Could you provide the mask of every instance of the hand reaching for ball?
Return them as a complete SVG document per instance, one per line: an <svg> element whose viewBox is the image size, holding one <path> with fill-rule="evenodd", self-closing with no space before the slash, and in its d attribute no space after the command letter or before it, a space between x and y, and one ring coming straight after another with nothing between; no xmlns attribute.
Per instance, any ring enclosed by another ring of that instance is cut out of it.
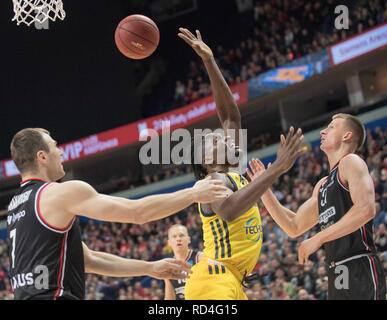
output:
<svg viewBox="0 0 387 320"><path fill-rule="evenodd" d="M212 51L203 41L199 30L196 30L196 38L194 34L193 34L187 29L183 28L179 28L180 33L178 33L178 36L182 39L194 49L195 51L204 61L213 58L213 53Z"/></svg>

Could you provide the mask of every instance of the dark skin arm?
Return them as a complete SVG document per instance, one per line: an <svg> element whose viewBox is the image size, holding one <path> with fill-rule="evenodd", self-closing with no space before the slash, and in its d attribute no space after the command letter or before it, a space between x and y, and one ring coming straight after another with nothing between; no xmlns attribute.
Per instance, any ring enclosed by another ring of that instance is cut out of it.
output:
<svg viewBox="0 0 387 320"><path fill-rule="evenodd" d="M292 167L299 153L298 148L303 139L302 133L300 129L295 133L293 128L291 128L287 137L281 136L281 144L277 154L277 160L268 170L255 180L241 190L233 190L233 186L225 175L217 173L212 173L211 176L223 181L223 185L228 188L230 196L225 200L214 202L210 205L203 206L204 211L208 212L210 210L216 213L223 219L227 221L233 221L250 209L277 178ZM212 50L203 42L200 32L196 29L196 36L187 29L183 28L179 28L178 36L194 49L194 50L202 59L209 76L219 119L226 134L228 129L241 129L241 118L239 110L230 90L215 61ZM235 130L235 143L239 141L238 130Z"/></svg>
<svg viewBox="0 0 387 320"><path fill-rule="evenodd" d="M273 165L242 189L234 192L231 183L225 175L220 173L211 173L211 176L223 181L223 185L229 189L229 195L227 199L211 203L210 207L213 212L228 222L235 220L242 215L258 202L256 201L263 195L279 176L289 170L293 165L296 159L301 152L299 147L303 140L302 130L299 128L295 134L292 126L286 138L282 134L280 146L277 152L277 158Z"/></svg>
<svg viewBox="0 0 387 320"><path fill-rule="evenodd" d="M212 90L216 104L217 113L222 126L226 134L228 129L236 129L236 135L241 127L241 117L240 112L231 91L226 82L218 66L215 61L212 50L203 42L200 32L196 29L196 36L191 33L188 29L183 28L179 28L180 33L177 35L181 38L194 49L194 50L201 58L208 73L210 80ZM238 137L236 136L234 141L238 141Z"/></svg>

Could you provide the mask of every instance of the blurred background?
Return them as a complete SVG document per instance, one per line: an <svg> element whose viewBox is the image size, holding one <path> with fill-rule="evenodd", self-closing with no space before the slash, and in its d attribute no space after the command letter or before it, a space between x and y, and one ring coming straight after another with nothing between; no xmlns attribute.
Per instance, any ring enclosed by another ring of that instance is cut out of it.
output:
<svg viewBox="0 0 387 320"><path fill-rule="evenodd" d="M177 35L179 26L200 30L204 40L212 49L223 74L231 88L241 111L243 127L248 129L248 158L258 157L265 163L274 160L280 134L287 131L291 125L302 128L313 152L301 157L289 173L281 177L273 186L279 201L294 210L310 197L314 184L330 171L326 156L319 150L319 133L334 113L345 112L358 116L366 126L368 139L358 154L366 161L375 185L376 211L374 236L386 271L387 267L387 152L386 148L387 130L387 2L379 1L237 0L220 1L190 0L115 1L63 0L67 16L64 21L49 22L48 28L18 26L12 20L12 1L0 1L0 32L2 40L0 92L0 300L13 298L8 277L9 265L5 223L7 205L18 187L20 177L10 158L9 144L15 133L24 127L40 127L48 129L64 151L65 180L80 179L90 183L100 192L130 198L142 197L153 193L170 192L194 184L193 173L188 165L142 165L137 157L143 142L139 141L139 131L147 127L158 131L160 120L167 119L174 123L174 128L218 128L219 122L211 105L213 101L208 77L199 58ZM295 239L289 238L273 221L260 202L264 233L264 245L255 269L261 276L246 293L250 299L326 299L327 285L323 248L314 254L308 266L297 265L296 249L299 243L318 230L312 230ZM176 215L147 225L107 223L81 218L83 240L91 249L109 252L130 258L157 260L173 254L166 241L168 226L180 222L188 227L192 239L191 248L203 249L201 222L195 205ZM125 58L114 45L114 30L122 18L135 13L147 15L157 23L160 31L160 44L152 56L140 61ZM87 275L87 299L164 299L163 282L148 277L119 279ZM347 6L349 14L348 29L337 29L335 8L339 5Z"/></svg>

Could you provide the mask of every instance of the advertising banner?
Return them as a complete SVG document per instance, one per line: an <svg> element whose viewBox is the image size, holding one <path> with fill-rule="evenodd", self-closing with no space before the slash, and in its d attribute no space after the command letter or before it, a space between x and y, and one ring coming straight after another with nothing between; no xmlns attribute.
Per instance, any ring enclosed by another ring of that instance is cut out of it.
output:
<svg viewBox="0 0 387 320"><path fill-rule="evenodd" d="M213 96L204 98L181 108L156 116L142 120L137 123L138 133L146 133L146 129L151 129L161 133L162 129L162 121L169 121L171 130L172 130L188 126L210 117L216 114L216 107ZM246 82L232 86L230 88L237 104L240 105L248 101L248 83Z"/></svg>
<svg viewBox="0 0 387 320"><path fill-rule="evenodd" d="M64 144L58 146L63 152L63 163L71 161L112 149L134 143L139 141L140 133L145 134L149 128L160 134L162 130L162 121L169 121L171 130L185 127L210 117L216 114L216 108L213 96L202 99L178 109L133 123L112 129ZM231 86L231 90L238 105L247 102L247 82ZM10 177L20 174L12 160L5 160L1 162L4 177ZM0 171L0 179L1 177L1 169Z"/></svg>
<svg viewBox="0 0 387 320"><path fill-rule="evenodd" d="M327 49L324 49L317 52L295 60L287 64L276 69L265 72L256 77L249 80L248 83L248 99L250 100L273 92L277 90L299 82L301 82L317 74L321 74L330 68L330 63Z"/></svg>
<svg viewBox="0 0 387 320"><path fill-rule="evenodd" d="M346 62L359 57L377 49L381 48L387 45L387 23L386 23L370 29L360 34L351 37L329 47L329 52L331 64L333 66Z"/></svg>

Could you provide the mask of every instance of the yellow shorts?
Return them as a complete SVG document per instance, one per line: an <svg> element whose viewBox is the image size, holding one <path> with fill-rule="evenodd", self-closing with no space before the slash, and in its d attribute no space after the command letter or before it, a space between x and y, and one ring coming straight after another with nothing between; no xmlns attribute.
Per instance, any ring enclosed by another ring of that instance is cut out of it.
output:
<svg viewBox="0 0 387 320"><path fill-rule="evenodd" d="M192 273L186 283L185 288L185 300L248 300L243 290L241 283L234 275L227 266L220 264L217 265L212 263L207 262L207 258L205 257L200 260L200 262L192 267Z"/></svg>

